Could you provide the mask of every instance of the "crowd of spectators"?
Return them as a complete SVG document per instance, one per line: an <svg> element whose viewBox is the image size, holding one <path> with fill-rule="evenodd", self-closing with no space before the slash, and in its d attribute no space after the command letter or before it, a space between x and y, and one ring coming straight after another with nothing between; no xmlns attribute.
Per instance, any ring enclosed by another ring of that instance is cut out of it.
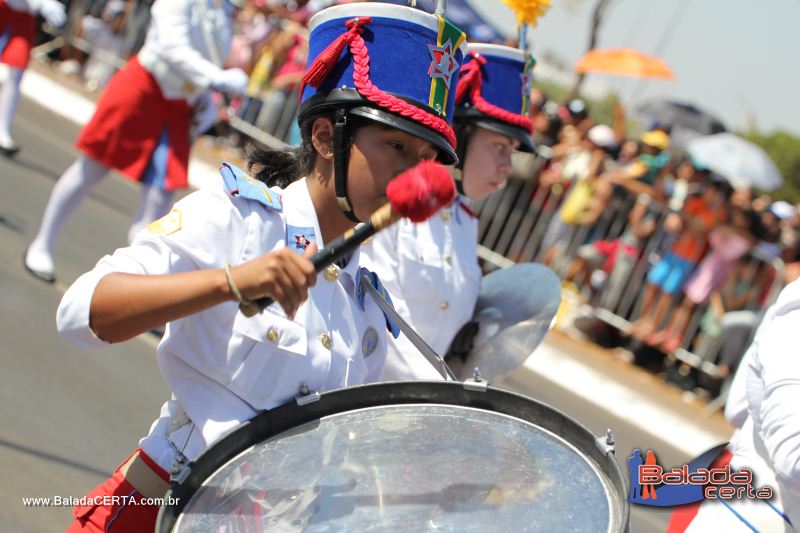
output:
<svg viewBox="0 0 800 533"><path fill-rule="evenodd" d="M633 353L656 352L662 355L661 363L675 368L685 389L694 388L699 382L716 393L734 371L763 312L778 289L800 275L800 208L748 188L732 188L725 176L718 176L671 143L669 127L655 123L638 136L626 136L626 121L623 108L617 107L613 126L592 123L585 101L574 99L562 105L537 93L534 98L537 143L548 147L546 163L540 168L536 195L547 197L535 206L552 213L536 214L546 226L537 258L561 274L566 289L588 305L575 325L591 338ZM606 335L608 326L598 319L593 308L605 308L619 315L614 336ZM626 298L635 304L623 310L618 304ZM710 368L711 380L697 377ZM689 352L697 357L678 357Z"/></svg>

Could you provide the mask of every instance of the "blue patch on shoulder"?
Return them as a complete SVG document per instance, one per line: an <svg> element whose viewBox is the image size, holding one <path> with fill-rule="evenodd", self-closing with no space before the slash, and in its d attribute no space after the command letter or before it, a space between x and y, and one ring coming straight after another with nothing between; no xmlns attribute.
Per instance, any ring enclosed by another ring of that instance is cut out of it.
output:
<svg viewBox="0 0 800 533"><path fill-rule="evenodd" d="M300 254L304 253L307 246L315 242L315 229L312 227L301 227L289 225L287 223L286 232L286 246Z"/></svg>
<svg viewBox="0 0 800 533"><path fill-rule="evenodd" d="M282 211L282 199L280 194L275 191L268 188L266 184L253 178L248 175L241 169L229 163L222 163L220 167L220 173L229 192L233 196L237 196L258 202L264 206L276 211Z"/></svg>
<svg viewBox="0 0 800 533"><path fill-rule="evenodd" d="M363 280L365 273L372 284L390 306L394 307L388 291L383 286L376 273L372 272L364 267L359 267L357 275L358 280L357 287L357 302L361 310L365 311L365 305L366 291L363 287ZM394 338L398 338L400 333L399 327L391 320L389 316L384 313L387 329L392 334Z"/></svg>

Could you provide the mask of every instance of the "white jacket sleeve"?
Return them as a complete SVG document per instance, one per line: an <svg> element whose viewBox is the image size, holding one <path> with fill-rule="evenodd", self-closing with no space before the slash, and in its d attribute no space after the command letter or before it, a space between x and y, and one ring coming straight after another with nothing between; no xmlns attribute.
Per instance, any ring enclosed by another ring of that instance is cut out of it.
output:
<svg viewBox="0 0 800 533"><path fill-rule="evenodd" d="M214 81L221 76L223 69L207 58L193 45L191 36L193 24L192 17L193 0L157 0L152 7L152 24L156 25L155 32L151 27L156 43L149 42L144 45L167 63L175 73L203 90L208 89Z"/></svg>
<svg viewBox="0 0 800 533"><path fill-rule="evenodd" d="M42 0L5 0L5 3L9 5L14 11L23 12L27 12L33 14L35 14L40 6Z"/></svg>
<svg viewBox="0 0 800 533"><path fill-rule="evenodd" d="M244 218L252 212L252 206L248 205L246 200L232 199L221 189L203 189L188 196L176 204L172 212L159 222L163 222L159 229L150 229L153 225L139 232L131 246L117 250L112 254L101 259L93 270L79 277L64 295L57 311L57 327L60 334L69 342L90 349L108 344L96 336L90 327L90 313L92 297L97 285L104 276L113 272L147 275L159 275L192 271L209 268L220 268L226 261L237 265L247 231Z"/></svg>
<svg viewBox="0 0 800 533"><path fill-rule="evenodd" d="M758 354L763 390L763 394L757 415L761 436L764 442L777 479L795 490L800 490L800 361L796 346L797 330L800 325L800 310L796 308L784 313L776 313L772 322L765 327L758 346Z"/></svg>
<svg viewBox="0 0 800 533"><path fill-rule="evenodd" d="M85 348L97 348L110 344L95 335L89 324L91 303L94 291L99 282L106 274L116 271L106 260L110 257L106 256L97 264L93 270L84 274L77 279L65 293L57 310L56 322L58 331L63 338L72 344Z"/></svg>

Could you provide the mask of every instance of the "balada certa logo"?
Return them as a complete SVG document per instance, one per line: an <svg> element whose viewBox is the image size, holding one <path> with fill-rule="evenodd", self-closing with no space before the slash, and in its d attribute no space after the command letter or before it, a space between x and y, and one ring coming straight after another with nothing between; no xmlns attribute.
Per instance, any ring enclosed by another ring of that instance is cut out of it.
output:
<svg viewBox="0 0 800 533"><path fill-rule="evenodd" d="M707 499L749 499L770 500L774 494L770 486L755 487L752 470L745 468L734 470L728 465L716 467L711 463L727 445L722 444L707 451L688 464L668 469L658 464L655 453L650 449L644 454L637 448L628 460L630 479L630 493L627 501L640 505L666 507L691 503Z"/></svg>

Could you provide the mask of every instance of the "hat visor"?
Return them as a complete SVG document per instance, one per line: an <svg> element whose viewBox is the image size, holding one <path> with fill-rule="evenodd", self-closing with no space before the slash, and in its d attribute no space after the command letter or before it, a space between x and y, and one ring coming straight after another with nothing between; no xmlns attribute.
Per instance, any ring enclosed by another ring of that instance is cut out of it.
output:
<svg viewBox="0 0 800 533"><path fill-rule="evenodd" d="M501 134L516 140L520 143L518 150L524 152L533 153L535 148L530 134L523 129L503 122L492 120L477 120L473 123L479 127Z"/></svg>
<svg viewBox="0 0 800 533"><path fill-rule="evenodd" d="M366 106L359 106L349 110L350 114L362 117L391 127L405 132L413 136L431 143L437 148L439 154L437 160L443 164L448 165L452 165L457 163L458 159L455 151L446 139L432 130L416 122L383 110Z"/></svg>
<svg viewBox="0 0 800 533"><path fill-rule="evenodd" d="M480 111L476 108L471 106L461 106L456 109L455 116L456 120L464 121L468 121L478 126L511 138L517 140L520 144L518 150L525 152L531 153L535 151L535 147L529 132L522 128L489 116Z"/></svg>
<svg viewBox="0 0 800 533"><path fill-rule="evenodd" d="M458 160L455 150L449 143L445 137L417 122L370 105L368 101L352 89L334 89L323 93L314 95L300 105L299 120L314 112L343 107L348 108L348 113L358 116L392 127L429 142L435 146L439 154L437 160L443 164L448 165L456 164ZM410 103L423 110L435 115L437 114L429 109L424 109L412 101ZM406 101L410 100L394 95Z"/></svg>

